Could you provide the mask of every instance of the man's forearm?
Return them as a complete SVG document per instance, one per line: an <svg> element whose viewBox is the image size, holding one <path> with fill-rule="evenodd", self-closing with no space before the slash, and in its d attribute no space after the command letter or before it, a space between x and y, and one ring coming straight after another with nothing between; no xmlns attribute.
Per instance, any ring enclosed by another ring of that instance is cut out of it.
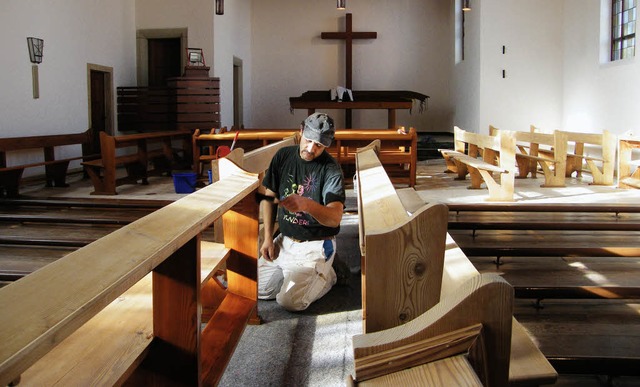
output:
<svg viewBox="0 0 640 387"><path fill-rule="evenodd" d="M275 210L276 206L273 201L269 200L261 200L261 208L263 217L264 235L265 239L273 237L275 221Z"/></svg>
<svg viewBox="0 0 640 387"><path fill-rule="evenodd" d="M329 203L328 205L324 206L322 204L312 201L309 210L307 212L317 220L321 224L328 227L339 227L343 212L342 204L338 202Z"/></svg>
<svg viewBox="0 0 640 387"><path fill-rule="evenodd" d="M288 211L295 212L304 212L309 214L321 224L328 227L338 227L342 218L343 210L343 206L341 202L332 202L326 205L323 205L308 198L294 194L280 201L280 205L283 205Z"/></svg>

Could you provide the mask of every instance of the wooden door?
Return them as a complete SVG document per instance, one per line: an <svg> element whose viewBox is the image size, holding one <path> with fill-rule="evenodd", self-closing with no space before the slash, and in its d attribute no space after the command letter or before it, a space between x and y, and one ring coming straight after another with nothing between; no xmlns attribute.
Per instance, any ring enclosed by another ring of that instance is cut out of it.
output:
<svg viewBox="0 0 640 387"><path fill-rule="evenodd" d="M91 155L100 153L100 132L107 130L107 117L108 115L106 99L107 91L106 81L105 77L106 73L101 71L91 70L90 73L90 114L91 136L92 138L91 143L88 148L83 149L83 155Z"/></svg>
<svg viewBox="0 0 640 387"><path fill-rule="evenodd" d="M237 128L241 128L243 124L243 95L242 91L243 85L242 78L243 70L242 66L242 62L239 58L234 58L233 73L233 115L234 119L233 122L233 126Z"/></svg>
<svg viewBox="0 0 640 387"><path fill-rule="evenodd" d="M166 79L172 77L177 77L181 75L181 43L180 38L165 38L161 39L148 39L148 52L149 86L166 86Z"/></svg>

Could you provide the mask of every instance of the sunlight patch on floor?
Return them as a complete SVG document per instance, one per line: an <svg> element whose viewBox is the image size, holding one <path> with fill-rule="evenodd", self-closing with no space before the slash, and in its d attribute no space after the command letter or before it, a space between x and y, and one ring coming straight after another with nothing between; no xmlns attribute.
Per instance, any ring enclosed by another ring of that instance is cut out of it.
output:
<svg viewBox="0 0 640 387"><path fill-rule="evenodd" d="M353 350L351 337L362 333L362 309L353 311L321 315L316 316L316 328L313 346L310 373L308 377L309 385L343 385L346 377L353 372ZM343 370L344 374L335 370ZM341 378L337 378L337 374L341 374Z"/></svg>

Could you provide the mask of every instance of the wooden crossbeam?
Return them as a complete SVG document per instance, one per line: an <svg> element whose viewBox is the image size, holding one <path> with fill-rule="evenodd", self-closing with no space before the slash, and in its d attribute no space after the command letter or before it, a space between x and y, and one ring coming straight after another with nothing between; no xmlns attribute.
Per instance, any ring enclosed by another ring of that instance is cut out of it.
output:
<svg viewBox="0 0 640 387"><path fill-rule="evenodd" d="M352 26L352 13L347 13L346 15L345 32L321 32L321 39L336 39L345 40L345 61L346 65L345 72L345 84L346 88L351 89L352 87L352 50L353 40L362 39L377 39L377 32L354 32Z"/></svg>
<svg viewBox="0 0 640 387"><path fill-rule="evenodd" d="M377 39L377 32L354 32L352 26L352 13L346 13L345 32L321 32L321 39L337 39L345 41L345 87L348 89L352 89L352 52L353 40L364 39ZM345 109L345 128L352 128L352 122L351 109Z"/></svg>

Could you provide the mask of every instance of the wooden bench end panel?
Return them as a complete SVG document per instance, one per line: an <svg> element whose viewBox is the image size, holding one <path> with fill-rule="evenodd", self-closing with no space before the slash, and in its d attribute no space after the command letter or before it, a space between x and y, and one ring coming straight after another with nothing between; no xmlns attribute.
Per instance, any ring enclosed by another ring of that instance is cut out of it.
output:
<svg viewBox="0 0 640 387"><path fill-rule="evenodd" d="M483 339L485 358L488 363L485 368L489 370L489 375L485 375L489 385L508 385L511 344L513 303L514 294L512 287L497 274L481 274L473 277L467 281L452 295L405 325L383 331L354 336L353 340L354 358L356 362L361 358L403 346L480 323L483 327Z"/></svg>
<svg viewBox="0 0 640 387"><path fill-rule="evenodd" d="M396 229L382 233L367 233L365 243L369 252L365 257L364 300L366 313L365 320L365 332L372 332L397 326L410 321L439 302L440 296L448 215L448 208L442 204L429 204L419 210L403 224ZM397 279L389 282L389 278Z"/></svg>

